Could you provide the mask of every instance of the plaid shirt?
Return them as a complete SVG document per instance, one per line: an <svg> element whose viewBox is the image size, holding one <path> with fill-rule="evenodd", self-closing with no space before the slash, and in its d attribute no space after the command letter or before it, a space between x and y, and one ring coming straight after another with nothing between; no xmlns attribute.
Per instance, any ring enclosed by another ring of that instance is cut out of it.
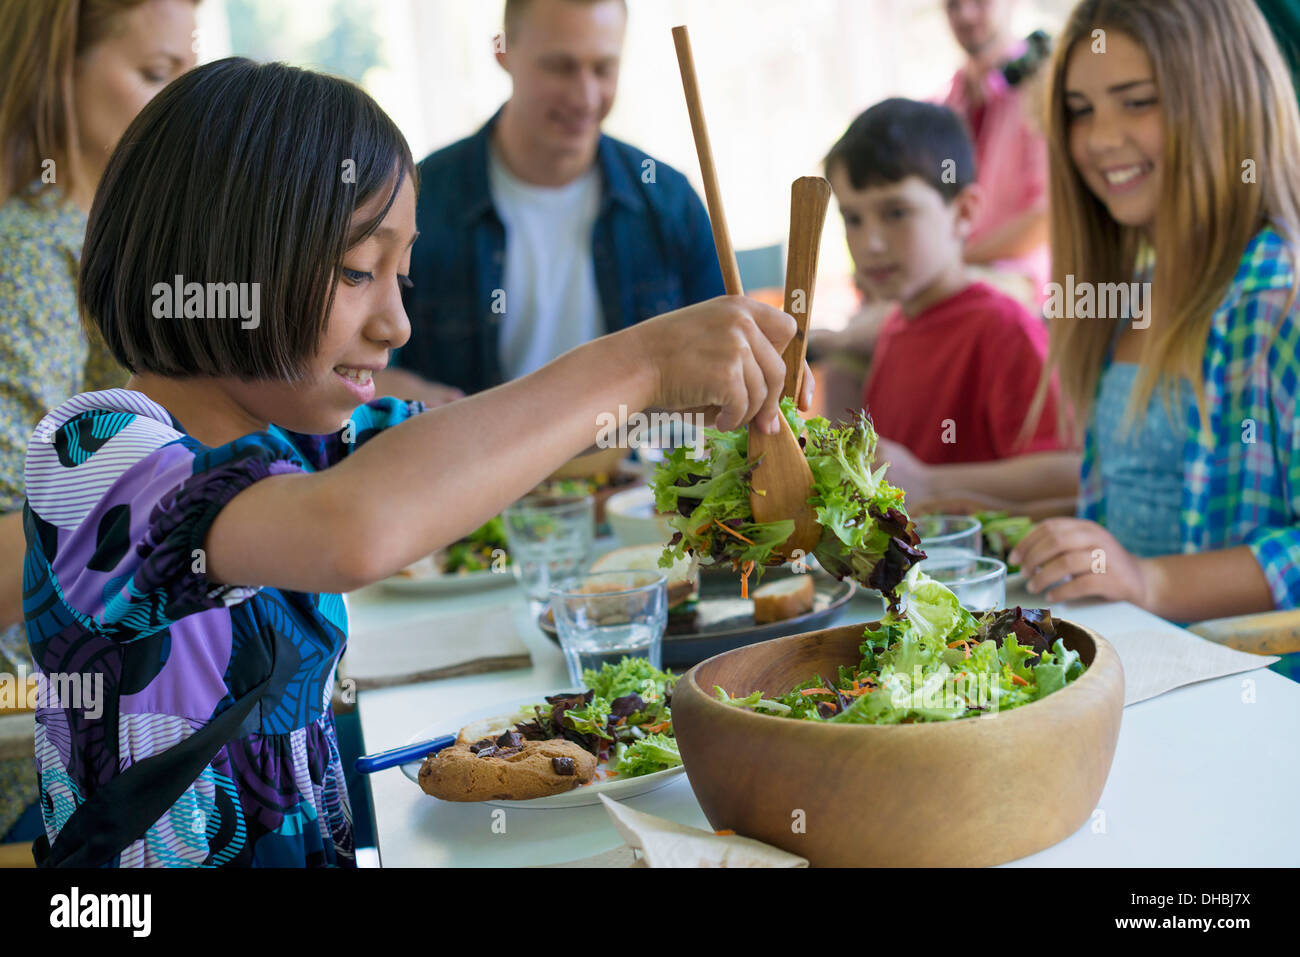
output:
<svg viewBox="0 0 1300 957"><path fill-rule="evenodd" d="M1202 426L1191 389L1187 393L1180 531L1181 549L1185 554L1248 545L1264 572L1278 609L1300 608L1300 418L1300 301L1289 303L1295 279L1289 245L1275 229L1266 226L1250 242L1224 299L1212 318L1202 370L1210 422ZM1079 516L1105 525L1106 514L1094 421L1089 424L1083 451ZM1296 655L1285 656L1276 669L1297 678Z"/></svg>

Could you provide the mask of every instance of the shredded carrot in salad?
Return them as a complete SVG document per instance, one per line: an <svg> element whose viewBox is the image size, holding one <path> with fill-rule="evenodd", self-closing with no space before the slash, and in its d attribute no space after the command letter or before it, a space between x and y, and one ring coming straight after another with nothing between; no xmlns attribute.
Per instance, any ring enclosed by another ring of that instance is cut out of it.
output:
<svg viewBox="0 0 1300 957"><path fill-rule="evenodd" d="M971 638L963 638L948 644L947 647L951 648L959 646L961 647L964 653L964 658L968 660L971 656L971 651L970 646L971 642Z"/></svg>
<svg viewBox="0 0 1300 957"><path fill-rule="evenodd" d="M857 697L877 690L875 683L868 678L855 678L851 686L847 689L841 691L842 694L849 697Z"/></svg>
<svg viewBox="0 0 1300 957"><path fill-rule="evenodd" d="M741 595L742 599L749 599L748 586L748 578L753 570L755 564L752 560L746 562L743 571L741 581Z"/></svg>
<svg viewBox="0 0 1300 957"><path fill-rule="evenodd" d="M754 542L746 537L737 532L716 519L714 519L714 523L723 531L733 536L743 542L752 546Z"/></svg>

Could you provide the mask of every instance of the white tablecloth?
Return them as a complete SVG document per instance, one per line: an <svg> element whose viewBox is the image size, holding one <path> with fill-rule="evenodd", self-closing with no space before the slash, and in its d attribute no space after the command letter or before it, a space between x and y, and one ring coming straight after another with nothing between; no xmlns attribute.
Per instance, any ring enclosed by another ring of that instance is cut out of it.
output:
<svg viewBox="0 0 1300 957"><path fill-rule="evenodd" d="M1300 685L1262 668L1182 687L1126 707L1111 774L1091 820L1065 841L1011 866L1300 866L1300 820L1296 815L1296 795L1300 793ZM384 866L515 866L553 864L592 856L619 846L621 841L601 806L556 810L501 809L479 804L452 804L429 798L396 768L370 776L380 855ZM436 724L456 731L459 716L493 704L551 692L568 684L561 652L528 620L521 593L514 589L424 600L389 596L374 587L351 596L353 626L370 628L436 612L450 614L515 604L515 627L532 654L534 668L363 692L358 701L367 750L373 752L404 744L419 730ZM1102 634L1187 635L1183 630L1125 603L1078 603L1053 607L1054 614L1087 625ZM626 802L634 808L690 825L709 828L684 774L664 788ZM855 598L841 623L877 618L878 604ZM1008 602L1035 603L1029 596L1011 594Z"/></svg>

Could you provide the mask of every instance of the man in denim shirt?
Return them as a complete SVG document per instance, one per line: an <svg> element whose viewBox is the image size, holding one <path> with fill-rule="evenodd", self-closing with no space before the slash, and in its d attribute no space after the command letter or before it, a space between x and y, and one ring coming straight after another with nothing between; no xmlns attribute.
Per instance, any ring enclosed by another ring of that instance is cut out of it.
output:
<svg viewBox="0 0 1300 957"><path fill-rule="evenodd" d="M724 292L704 205L681 174L631 146L602 134L600 127L614 100L627 13L624 0L507 0L504 47L496 56L513 80L512 97L480 131L422 160L417 218L419 234L411 259L412 288L404 294L412 337L378 381L381 391L437 403L528 373L578 343Z"/></svg>

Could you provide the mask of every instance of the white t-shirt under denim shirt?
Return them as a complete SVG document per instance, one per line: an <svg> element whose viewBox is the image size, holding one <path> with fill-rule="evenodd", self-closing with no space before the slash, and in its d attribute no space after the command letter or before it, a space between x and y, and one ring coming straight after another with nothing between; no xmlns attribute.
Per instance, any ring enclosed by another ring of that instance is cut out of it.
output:
<svg viewBox="0 0 1300 957"><path fill-rule="evenodd" d="M562 187L541 187L522 182L508 171L494 149L489 150L489 182L495 208L505 228L506 242L503 282L505 301L500 320L498 344L502 376L508 380L529 374L570 349L604 334L604 327L592 255L592 235L601 200L601 171L595 166L580 178Z"/></svg>

